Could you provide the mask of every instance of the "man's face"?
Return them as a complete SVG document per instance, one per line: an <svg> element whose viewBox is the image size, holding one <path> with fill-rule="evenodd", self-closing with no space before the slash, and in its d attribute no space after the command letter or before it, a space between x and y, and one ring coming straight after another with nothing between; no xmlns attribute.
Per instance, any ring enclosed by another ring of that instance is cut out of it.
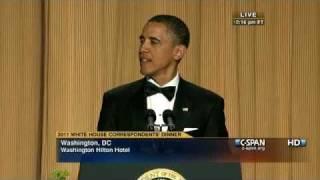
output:
<svg viewBox="0 0 320 180"><path fill-rule="evenodd" d="M177 47L174 42L173 35L169 32L167 28L164 24L155 22L148 22L145 26L141 35L140 36L139 59L140 61L140 70L141 74L149 76L155 79L163 77L167 77L173 75L175 75L177 68L178 61L177 56Z"/></svg>

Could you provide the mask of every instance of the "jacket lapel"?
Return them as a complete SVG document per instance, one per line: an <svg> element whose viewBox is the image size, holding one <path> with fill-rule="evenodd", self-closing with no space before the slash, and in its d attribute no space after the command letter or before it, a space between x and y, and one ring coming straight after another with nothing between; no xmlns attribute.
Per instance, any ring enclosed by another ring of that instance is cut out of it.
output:
<svg viewBox="0 0 320 180"><path fill-rule="evenodd" d="M133 105L130 107L131 111L132 112L128 114L133 116L128 118L131 120L132 126L132 130L136 131L137 130L146 130L146 128L147 122L145 121L146 103L146 99L144 93L144 88L145 78L140 80L136 90L132 94L132 98L128 101L132 101L127 103Z"/></svg>
<svg viewBox="0 0 320 180"><path fill-rule="evenodd" d="M173 112L175 116L175 120L176 130L179 131L183 131L183 130L185 126L185 122L189 122L188 121L190 117L190 112L192 109L191 103L188 96L186 84L185 80L183 80L180 76L180 80L176 96L175 104L174 105Z"/></svg>

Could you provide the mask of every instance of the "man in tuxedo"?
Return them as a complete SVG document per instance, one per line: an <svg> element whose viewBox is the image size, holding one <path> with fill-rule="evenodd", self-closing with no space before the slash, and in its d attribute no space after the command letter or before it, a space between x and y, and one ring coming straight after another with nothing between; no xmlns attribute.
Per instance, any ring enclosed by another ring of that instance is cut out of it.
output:
<svg viewBox="0 0 320 180"><path fill-rule="evenodd" d="M186 54L190 39L190 35L188 27L182 20L177 17L168 15L158 15L151 18L145 25L139 38L140 42L139 53L140 71L144 78L128 84L112 89L104 94L103 101L98 127L98 131L143 131L148 130L146 116L147 109L152 109L155 113L155 120L154 124L163 131L169 130L163 116L164 110L172 110L175 131L185 131L195 137L227 137L228 133L225 125L224 106L223 98L216 94L210 91L200 87L185 80L179 75L178 66L181 61ZM240 164L233 164L231 165L218 165L218 170L215 175L217 179L241 179ZM180 168L172 164L171 168L183 171L182 174L189 173L198 168L204 174L209 173L214 171L213 167L197 165ZM80 179L86 179L89 170L82 165L80 169ZM188 177L197 179L202 177L193 177L191 172L191 176L185 175ZM99 166L94 172L98 172ZM209 179L216 179L212 177Z"/></svg>
<svg viewBox="0 0 320 180"><path fill-rule="evenodd" d="M178 69L178 65L185 55L189 44L190 37L188 28L185 23L176 17L172 16L160 15L150 19L143 29L140 39L139 57L141 74L145 76L145 78L129 84L116 88L105 93L97 130L147 130L147 123L145 120L145 113L146 109L151 109L155 111L156 117L155 125L165 125L162 114L166 109L172 110L175 117L175 130L182 131L188 128L195 131L191 132L193 136L228 137L228 134L225 125L225 120L223 110L224 104L222 98L216 94L186 81L179 76ZM150 89L156 89L157 87L161 90L149 93ZM165 90L169 91L167 96L160 91L166 92ZM169 93L171 87L171 94Z"/></svg>

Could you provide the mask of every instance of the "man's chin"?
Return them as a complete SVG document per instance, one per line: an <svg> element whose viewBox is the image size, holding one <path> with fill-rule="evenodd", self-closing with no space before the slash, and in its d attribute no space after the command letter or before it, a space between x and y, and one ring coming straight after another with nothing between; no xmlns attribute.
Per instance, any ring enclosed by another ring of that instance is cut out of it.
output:
<svg viewBox="0 0 320 180"><path fill-rule="evenodd" d="M150 72L140 69L140 74L144 76L152 76L152 74L154 73Z"/></svg>

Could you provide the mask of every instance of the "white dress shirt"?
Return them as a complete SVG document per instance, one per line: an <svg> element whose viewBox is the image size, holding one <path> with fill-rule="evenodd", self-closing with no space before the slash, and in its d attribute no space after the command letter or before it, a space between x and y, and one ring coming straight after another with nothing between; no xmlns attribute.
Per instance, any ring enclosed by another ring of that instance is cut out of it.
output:
<svg viewBox="0 0 320 180"><path fill-rule="evenodd" d="M180 78L178 72L177 75L171 80L167 83L165 85L161 86L156 82L153 79L149 78L148 81L161 88L171 86L176 86L174 96L170 102L162 93L157 93L153 95L147 97L147 109L151 109L155 111L156 115L156 120L154 124L157 125L161 126L165 125L162 115L163 112L168 109L171 110L173 110L177 91ZM165 126L162 129L162 131L167 131L167 127Z"/></svg>

